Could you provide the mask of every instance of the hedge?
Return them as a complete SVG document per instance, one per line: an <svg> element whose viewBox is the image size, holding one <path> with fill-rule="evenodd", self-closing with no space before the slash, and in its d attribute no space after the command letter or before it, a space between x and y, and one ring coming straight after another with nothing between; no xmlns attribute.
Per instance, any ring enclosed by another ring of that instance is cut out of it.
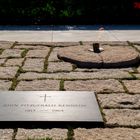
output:
<svg viewBox="0 0 140 140"><path fill-rule="evenodd" d="M140 11L134 9L134 0L111 0L113 1L107 0L0 0L0 19L7 19L5 20L12 19L33 19L39 22L40 20L45 21L50 20L61 21L65 22L64 18L65 19L77 19L77 21L83 21L87 19L90 21L96 22L101 21L107 21L116 20L114 21L121 20L130 20L130 21L135 19L140 18Z"/></svg>

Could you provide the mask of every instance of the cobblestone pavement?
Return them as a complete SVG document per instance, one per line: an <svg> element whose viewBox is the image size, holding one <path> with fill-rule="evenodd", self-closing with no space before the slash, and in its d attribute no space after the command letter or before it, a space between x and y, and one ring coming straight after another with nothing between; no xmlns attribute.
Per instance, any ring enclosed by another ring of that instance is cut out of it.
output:
<svg viewBox="0 0 140 140"><path fill-rule="evenodd" d="M57 52L66 47L79 45L92 44L92 42L80 42L54 43L14 42L6 42L2 41L0 44L0 90L66 90L79 90L96 91L97 95L105 122L105 128L84 128L66 129L56 128L48 129L46 126L46 129L36 128L32 129L22 128L12 129L14 128L6 129L0 129L0 140L34 140L47 139L61 140L65 139L74 140L130 140L140 140L140 66L131 67L127 68L105 69L81 69L76 67L76 66L66 62L63 62L57 58ZM102 42L102 45L107 44L114 46L128 45L136 49L140 54L140 42Z"/></svg>

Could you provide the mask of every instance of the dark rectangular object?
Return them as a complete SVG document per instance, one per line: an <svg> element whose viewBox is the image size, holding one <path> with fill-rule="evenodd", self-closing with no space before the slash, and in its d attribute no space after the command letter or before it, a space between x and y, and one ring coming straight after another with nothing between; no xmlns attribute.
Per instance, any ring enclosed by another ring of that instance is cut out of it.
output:
<svg viewBox="0 0 140 140"><path fill-rule="evenodd" d="M19 125L23 127L23 125L28 126L32 126L38 125L42 127L43 127L43 125L47 126L66 125L86 126L86 125L90 127L99 127L103 125L103 121L95 95L93 92L81 91L1 91L0 94L0 120L1 126L14 125L14 126Z"/></svg>

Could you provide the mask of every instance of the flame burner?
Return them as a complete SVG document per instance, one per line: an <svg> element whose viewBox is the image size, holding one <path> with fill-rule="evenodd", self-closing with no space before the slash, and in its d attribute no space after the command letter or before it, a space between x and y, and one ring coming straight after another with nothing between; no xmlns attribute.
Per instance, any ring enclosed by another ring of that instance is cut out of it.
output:
<svg viewBox="0 0 140 140"><path fill-rule="evenodd" d="M93 49L94 53L100 53L100 49L98 48L100 48L100 44L98 43L93 43Z"/></svg>

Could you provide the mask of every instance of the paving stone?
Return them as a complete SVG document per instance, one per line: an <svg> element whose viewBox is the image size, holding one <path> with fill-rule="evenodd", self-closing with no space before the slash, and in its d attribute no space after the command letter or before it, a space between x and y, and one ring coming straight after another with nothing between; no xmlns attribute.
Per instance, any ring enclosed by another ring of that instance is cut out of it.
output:
<svg viewBox="0 0 140 140"><path fill-rule="evenodd" d="M12 140L13 132L15 132L11 129L0 129L0 140Z"/></svg>
<svg viewBox="0 0 140 140"><path fill-rule="evenodd" d="M132 109L130 108L139 109L140 107L140 95L138 94L134 95L130 95L125 93L120 93L114 94L114 93L112 94L99 94L97 95L101 106L104 108L128 108Z"/></svg>
<svg viewBox="0 0 140 140"><path fill-rule="evenodd" d="M39 58L45 58L48 54L50 50L50 48L46 48L45 50L36 50L38 49L34 50L29 50L26 56L26 57Z"/></svg>
<svg viewBox="0 0 140 140"><path fill-rule="evenodd" d="M79 45L79 42L53 42L53 46L57 46L55 47L60 46L66 47L69 46L75 46Z"/></svg>
<svg viewBox="0 0 140 140"><path fill-rule="evenodd" d="M89 51L89 49L92 49L92 46L88 46L84 45L85 46L75 46L63 48L61 51L59 51L57 55L58 55L58 58L63 60L67 62L70 62L77 65L77 67L84 68L101 68L102 66L102 59L98 53L94 53Z"/></svg>
<svg viewBox="0 0 140 140"><path fill-rule="evenodd" d="M14 76L15 76L18 69L18 67L0 67L0 78L7 78L5 79L9 78L12 79L10 78L14 78Z"/></svg>
<svg viewBox="0 0 140 140"><path fill-rule="evenodd" d="M47 44L52 44L54 42L46 42L42 41L44 42L40 41L39 42L33 41L27 41L29 42L25 41L21 41L16 44L18 45L27 45L40 46L38 45L43 46L48 46L46 47L51 46Z"/></svg>
<svg viewBox="0 0 140 140"><path fill-rule="evenodd" d="M49 42L40 42L30 41L26 42L28 41L23 42L25 41L21 41L16 43L18 44L16 45L25 45L29 46L27 45L32 46L40 46L38 45L43 46L47 46L45 45Z"/></svg>
<svg viewBox="0 0 140 140"><path fill-rule="evenodd" d="M112 67L122 67L133 66L135 64L139 63L140 59L139 57L139 53L137 52L136 51L136 50L131 47L125 46L112 46L114 47L110 46L112 47L108 46L103 46L104 51L100 53L101 58L102 56L103 62L103 67L111 68Z"/></svg>
<svg viewBox="0 0 140 140"><path fill-rule="evenodd" d="M130 93L140 93L140 80L124 80L123 82L126 87Z"/></svg>
<svg viewBox="0 0 140 140"><path fill-rule="evenodd" d="M94 72L101 71L105 70L105 71L110 69L103 69L91 68L92 69L84 68L77 68L73 71L80 72ZM131 72L133 73L135 71L131 68L120 68L116 70L120 71L118 70L122 71Z"/></svg>
<svg viewBox="0 0 140 140"><path fill-rule="evenodd" d="M51 138L54 140L63 140L67 138L67 129L58 129L54 128L52 129L18 129L17 135L16 136L16 140L27 140L32 139L36 140L40 139Z"/></svg>
<svg viewBox="0 0 140 140"><path fill-rule="evenodd" d="M101 46L109 45L112 46L128 46L128 43L125 41L101 41L99 42ZM93 43L97 43L97 41L82 41L83 45L93 45Z"/></svg>
<svg viewBox="0 0 140 140"><path fill-rule="evenodd" d="M129 46L127 41L105 41L101 42L102 45L106 45L115 46Z"/></svg>
<svg viewBox="0 0 140 140"><path fill-rule="evenodd" d="M49 72L55 72L62 71L60 72L65 71L72 71L72 64L64 62L49 62L47 70Z"/></svg>
<svg viewBox="0 0 140 140"><path fill-rule="evenodd" d="M38 59L34 58L36 59L31 58L27 58L25 62L23 68L22 66L23 70L28 71L36 71L40 72L43 71L44 67L44 63L45 59Z"/></svg>
<svg viewBox="0 0 140 140"><path fill-rule="evenodd" d="M131 44L132 43L135 45L140 45L140 41L134 41L132 42L131 40Z"/></svg>
<svg viewBox="0 0 140 140"><path fill-rule="evenodd" d="M23 50L15 49L8 49L4 50L0 56L0 58L14 57L21 57L21 52L22 54Z"/></svg>
<svg viewBox="0 0 140 140"><path fill-rule="evenodd" d="M13 59L8 59L6 63L4 64L7 66L22 66L22 62L25 60L22 58L17 58L19 59L15 58Z"/></svg>
<svg viewBox="0 0 140 140"><path fill-rule="evenodd" d="M2 41L0 41L0 48L3 49L8 49L12 47L14 43L15 42Z"/></svg>
<svg viewBox="0 0 140 140"><path fill-rule="evenodd" d="M120 68L121 70L126 71L131 73L135 72L133 68L129 67L130 68Z"/></svg>
<svg viewBox="0 0 140 140"><path fill-rule="evenodd" d="M52 62L50 61L55 62L59 62L61 60L59 59L58 59L57 55L58 51L62 50L64 48L60 48L56 47L58 48L54 48L49 57L48 60L48 61Z"/></svg>
<svg viewBox="0 0 140 140"><path fill-rule="evenodd" d="M140 65L137 69L140 74Z"/></svg>
<svg viewBox="0 0 140 140"><path fill-rule="evenodd" d="M25 45L36 46L40 46L38 45L43 46L50 46L61 47L74 46L79 45L79 42L20 42L16 44L21 45Z"/></svg>
<svg viewBox="0 0 140 140"><path fill-rule="evenodd" d="M94 42L95 44L95 41L81 41L82 45L91 45L92 46Z"/></svg>
<svg viewBox="0 0 140 140"><path fill-rule="evenodd" d="M135 77L139 79L140 79L140 73L138 74L134 74Z"/></svg>
<svg viewBox="0 0 140 140"><path fill-rule="evenodd" d="M101 128L89 129L82 128L78 128L74 130L74 135L75 133L74 138L76 140L139 140L140 138L140 128L136 129L126 128L104 128L106 129Z"/></svg>
<svg viewBox="0 0 140 140"><path fill-rule="evenodd" d="M81 41L80 44L82 43L82 45L91 45L92 46L94 42L95 44L95 41Z"/></svg>
<svg viewBox="0 0 140 140"><path fill-rule="evenodd" d="M106 121L107 126L118 126L133 127L140 127L140 110L123 109L104 109L103 112L105 114L105 118L107 122Z"/></svg>
<svg viewBox="0 0 140 140"><path fill-rule="evenodd" d="M33 44L35 45L31 44L27 44L29 45L17 45L13 48L20 49L41 49L39 50L43 49L43 50L48 48L48 47L43 45L39 45Z"/></svg>
<svg viewBox="0 0 140 140"><path fill-rule="evenodd" d="M43 91L48 90L59 90L59 85L60 81L56 80L35 80L33 81L20 81L16 88L16 90L26 90L24 91L28 90L26 91L31 90L29 91L38 90L36 91L41 90Z"/></svg>
<svg viewBox="0 0 140 140"><path fill-rule="evenodd" d="M0 65L4 64L5 60L6 59L0 59Z"/></svg>
<svg viewBox="0 0 140 140"><path fill-rule="evenodd" d="M11 86L12 82L7 80L0 80L0 90L8 90Z"/></svg>
<svg viewBox="0 0 140 140"><path fill-rule="evenodd" d="M124 90L122 86L119 81L112 79L108 79L110 80L90 80L84 81L86 80L82 81L81 80L77 81L65 81L64 86L65 89L68 90L88 91L103 92L124 92Z"/></svg>
<svg viewBox="0 0 140 140"><path fill-rule="evenodd" d="M117 69L113 69L111 70L106 70L94 72L72 72L68 73L64 72L58 73L48 73L50 74L44 73L36 73L30 72L21 74L19 78L19 79L23 80L21 79L29 80L41 78L46 78L61 79L75 80L79 79L79 80L83 79L81 80L90 79L110 79L108 78L112 79L116 78L119 79L124 78L122 79L127 78L132 78L132 76L127 72L121 71L115 70Z"/></svg>
<svg viewBox="0 0 140 140"><path fill-rule="evenodd" d="M134 45L140 52L140 44L138 45Z"/></svg>
<svg viewBox="0 0 140 140"><path fill-rule="evenodd" d="M89 69L87 68L77 68L73 71L78 72L96 72L100 71L100 69L94 68Z"/></svg>

